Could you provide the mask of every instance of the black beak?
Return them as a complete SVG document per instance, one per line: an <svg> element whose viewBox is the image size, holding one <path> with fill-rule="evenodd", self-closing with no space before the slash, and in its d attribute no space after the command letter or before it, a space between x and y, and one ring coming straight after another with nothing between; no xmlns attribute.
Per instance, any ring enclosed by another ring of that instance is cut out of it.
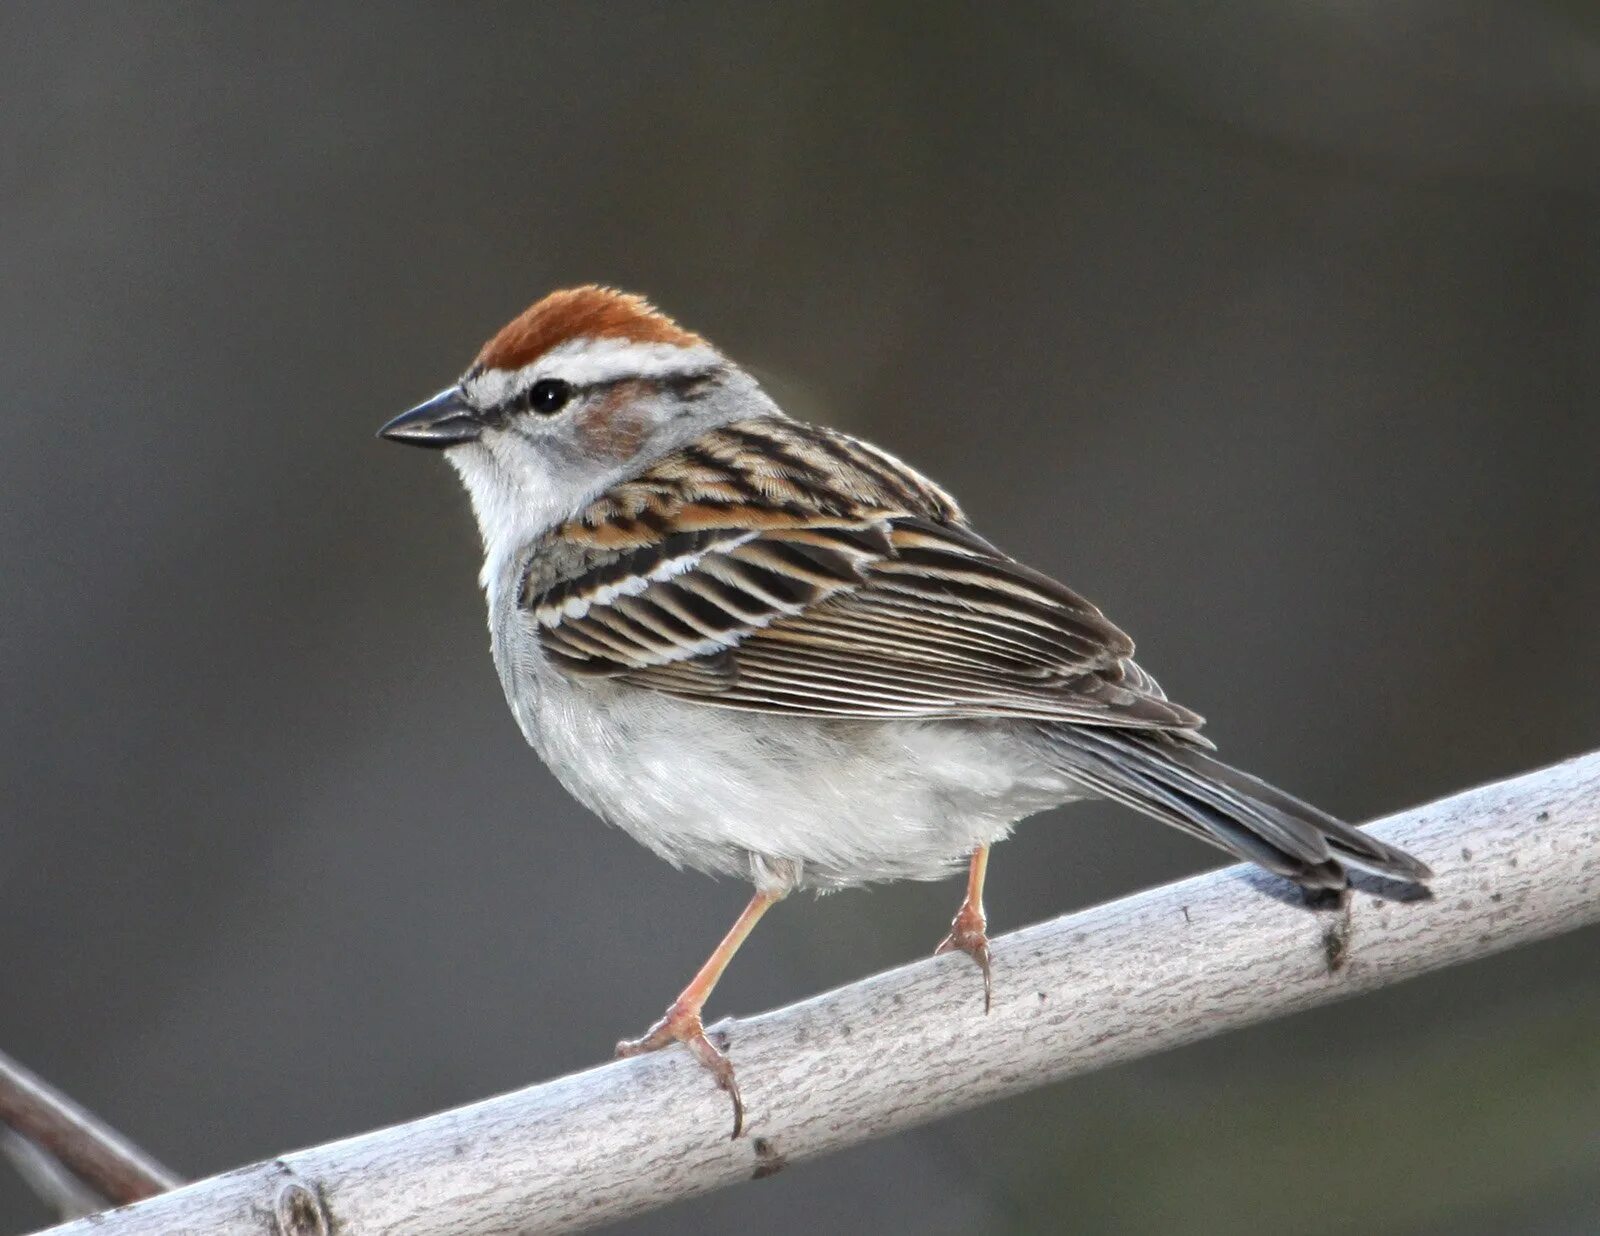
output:
<svg viewBox="0 0 1600 1236"><path fill-rule="evenodd" d="M478 439L484 427L477 414L464 400L459 387L451 387L390 421L378 431L378 436L396 442L433 449L441 449Z"/></svg>

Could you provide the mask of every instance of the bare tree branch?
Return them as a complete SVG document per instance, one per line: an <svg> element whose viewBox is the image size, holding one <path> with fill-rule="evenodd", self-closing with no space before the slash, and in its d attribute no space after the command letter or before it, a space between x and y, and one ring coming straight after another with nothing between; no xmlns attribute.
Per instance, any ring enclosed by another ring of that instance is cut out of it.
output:
<svg viewBox="0 0 1600 1236"><path fill-rule="evenodd" d="M61 1220L74 1219L106 1209L111 1202L86 1185L57 1159L26 1138L10 1129L0 1129L0 1150L22 1178L46 1204L54 1209Z"/></svg>
<svg viewBox="0 0 1600 1236"><path fill-rule="evenodd" d="M1373 831L1416 854L1437 871L1432 900L1397 903L1359 890L1343 909L1309 914L1271 878L1240 868L1218 871L1035 926L994 941L995 1004L988 1017L966 958L925 960L763 1016L716 1027L738 1063L750 1116L748 1136L730 1142L728 1101L686 1053L671 1050L606 1066L413 1122L311 1149L212 1178L119 1212L55 1229L57 1236L164 1236L168 1233L291 1236L336 1231L462 1236L567 1231L636 1213L1051 1081L1360 993L1600 919L1600 752L1390 817Z"/></svg>
<svg viewBox="0 0 1600 1236"><path fill-rule="evenodd" d="M4 1147L22 1175L52 1204L66 1211L87 1204L51 1166L52 1161L68 1170L89 1193L103 1199L99 1205L128 1203L152 1197L182 1184L180 1179L108 1126L9 1057L0 1052L0 1123L9 1127L26 1149L13 1140Z"/></svg>

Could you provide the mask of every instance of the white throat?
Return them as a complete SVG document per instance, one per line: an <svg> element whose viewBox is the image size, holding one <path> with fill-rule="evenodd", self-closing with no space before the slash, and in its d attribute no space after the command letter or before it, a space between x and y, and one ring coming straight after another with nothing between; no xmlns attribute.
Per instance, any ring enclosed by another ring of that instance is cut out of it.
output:
<svg viewBox="0 0 1600 1236"><path fill-rule="evenodd" d="M538 537L571 516L594 495L587 493L574 495L570 490L570 480L562 477L547 457L509 442L486 439L449 450L446 457L460 477L468 493L483 542L485 558L479 581L493 602L516 556Z"/></svg>

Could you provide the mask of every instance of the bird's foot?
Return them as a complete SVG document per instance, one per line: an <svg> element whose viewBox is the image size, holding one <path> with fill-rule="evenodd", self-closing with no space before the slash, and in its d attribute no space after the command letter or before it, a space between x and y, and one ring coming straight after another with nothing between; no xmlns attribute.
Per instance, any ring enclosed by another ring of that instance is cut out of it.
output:
<svg viewBox="0 0 1600 1236"><path fill-rule="evenodd" d="M641 1038L618 1042L615 1054L621 1059L660 1050L675 1043L683 1043L706 1070L711 1073L719 1087L730 1095L734 1111L732 1139L740 1137L743 1131L744 1107L732 1064L724 1053L711 1043L705 1032L698 1008L676 1002Z"/></svg>
<svg viewBox="0 0 1600 1236"><path fill-rule="evenodd" d="M986 1015L992 1007L992 984L989 943L986 933L986 920L982 909L968 903L963 905L953 921L951 930L935 951L935 956L960 949L968 954L981 970L984 989L984 1007Z"/></svg>

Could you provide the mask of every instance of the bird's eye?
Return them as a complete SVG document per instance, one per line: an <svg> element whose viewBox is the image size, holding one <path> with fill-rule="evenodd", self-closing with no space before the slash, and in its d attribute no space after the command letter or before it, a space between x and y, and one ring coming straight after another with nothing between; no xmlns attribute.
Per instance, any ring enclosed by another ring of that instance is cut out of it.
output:
<svg viewBox="0 0 1600 1236"><path fill-rule="evenodd" d="M527 406L533 411L542 415L552 415L561 410L569 401L573 392L572 386L563 380L555 379L543 379L533 384L526 394Z"/></svg>

